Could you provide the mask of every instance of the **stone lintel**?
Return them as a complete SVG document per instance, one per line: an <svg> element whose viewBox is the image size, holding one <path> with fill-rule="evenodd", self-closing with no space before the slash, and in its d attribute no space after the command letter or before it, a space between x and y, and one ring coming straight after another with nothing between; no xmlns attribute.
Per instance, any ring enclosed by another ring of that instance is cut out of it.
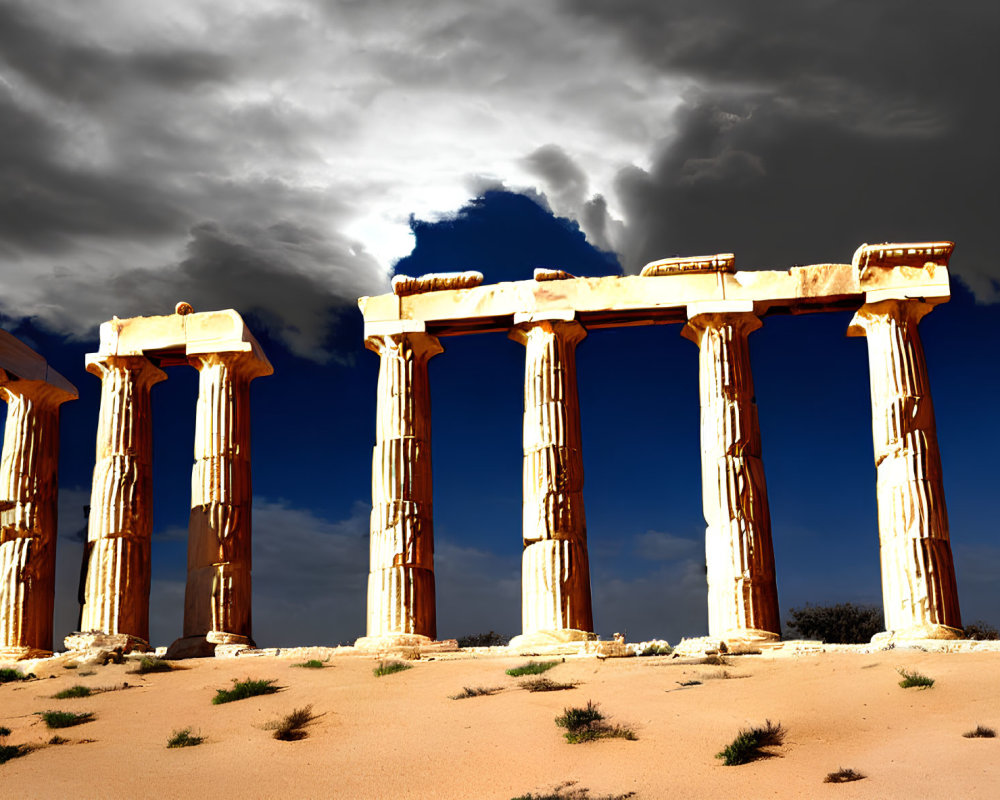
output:
<svg viewBox="0 0 1000 800"><path fill-rule="evenodd" d="M259 375L271 374L273 369L258 342L235 310L229 310L120 319L115 318L101 325L99 351L92 357L142 355L164 363L183 363L187 357L209 353L244 352L260 364L257 371Z"/></svg>
<svg viewBox="0 0 1000 800"><path fill-rule="evenodd" d="M853 266L862 270L872 267L923 267L929 264L947 266L955 244L949 241L932 241L934 242L863 244L855 251L852 261Z"/></svg>
<svg viewBox="0 0 1000 800"><path fill-rule="evenodd" d="M540 312L521 312L513 314L513 323L515 326L540 322L557 322L562 321L569 322L575 320L576 314L572 309L562 309Z"/></svg>
<svg viewBox="0 0 1000 800"><path fill-rule="evenodd" d="M701 315L754 314L755 310L753 300L725 300L723 301L713 301L689 303L687 307L687 316L689 320Z"/></svg>
<svg viewBox="0 0 1000 800"><path fill-rule="evenodd" d="M8 380L40 382L52 386L62 397L59 402L64 402L78 397L78 392L75 386L48 364L46 359L6 331L0 330L0 383Z"/></svg>
<svg viewBox="0 0 1000 800"><path fill-rule="evenodd" d="M387 336L411 333L426 333L426 325L424 322L415 320L398 320L396 321L388 321L366 322L364 328L364 335L365 339L381 336Z"/></svg>

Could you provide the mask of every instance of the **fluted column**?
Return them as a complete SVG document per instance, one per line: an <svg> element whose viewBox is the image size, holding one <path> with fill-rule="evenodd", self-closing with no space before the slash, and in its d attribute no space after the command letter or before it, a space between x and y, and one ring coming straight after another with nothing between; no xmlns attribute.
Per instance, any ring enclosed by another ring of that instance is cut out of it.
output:
<svg viewBox="0 0 1000 800"><path fill-rule="evenodd" d="M243 644L251 642L251 523L252 489L251 477L249 384L255 378L271 371L250 352L212 352L190 355L189 362L199 370L199 393L197 401L188 550L188 565L184 619L184 638L170 648L179 656L197 654L191 649L201 644L206 651L216 644ZM176 646L186 640L184 653Z"/></svg>
<svg viewBox="0 0 1000 800"><path fill-rule="evenodd" d="M152 521L152 439L150 405L150 389L167 376L143 356L128 356L88 356L87 369L102 379L101 400L87 542L88 564L81 627L83 631L110 634L126 634L148 642L148 615L150 580L150 541Z"/></svg>
<svg viewBox="0 0 1000 800"><path fill-rule="evenodd" d="M884 609L887 632L903 638L954 638L961 635L961 623L932 400L918 327L919 320L934 306L918 300L890 299L865 304L854 316L847 335L868 338L874 453L877 472L877 496Z"/></svg>
<svg viewBox="0 0 1000 800"><path fill-rule="evenodd" d="M523 435L523 494L522 633L511 645L592 639L593 624L590 578L583 499L583 470L575 359L576 345L587 336L583 325L571 319L515 319L516 326L508 336L526 347Z"/></svg>
<svg viewBox="0 0 1000 800"><path fill-rule="evenodd" d="M751 303L730 303L689 307L689 321L681 333L699 346L703 508L706 521L706 554L710 636L726 639L777 639L780 628L768 503L747 336L763 324L753 312Z"/></svg>
<svg viewBox="0 0 1000 800"><path fill-rule="evenodd" d="M57 482L59 439L59 405L75 396L44 381L20 380L7 381L4 373L0 371L0 396L8 405L0 469L0 654L30 656L52 651L57 525Z"/></svg>
<svg viewBox="0 0 1000 800"><path fill-rule="evenodd" d="M419 331L368 336L364 345L381 357L377 392L376 435L372 465L372 509L370 525L370 567L367 609L367 637L359 640L360 646L403 637L436 637L435 581L434 576L431 450L431 416L427 361L444 350L436 337Z"/></svg>

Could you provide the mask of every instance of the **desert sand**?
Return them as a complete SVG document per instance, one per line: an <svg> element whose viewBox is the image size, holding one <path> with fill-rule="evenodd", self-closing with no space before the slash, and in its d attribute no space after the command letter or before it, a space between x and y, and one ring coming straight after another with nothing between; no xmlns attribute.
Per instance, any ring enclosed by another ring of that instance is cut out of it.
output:
<svg viewBox="0 0 1000 800"><path fill-rule="evenodd" d="M255 798L509 798L548 791L572 781L595 797L633 792L636 798L774 797L790 798L996 798L1000 792L1000 739L962 737L979 724L1000 729L1000 653L935 653L900 648L878 652L729 656L725 667L665 656L624 658L567 657L546 674L554 680L579 684L566 692L529 693L504 671L528 659L504 653L442 654L412 662L412 670L374 678L375 657L336 655L321 669L296 668L290 658L190 659L171 672L136 675L133 663L67 669L50 661L35 667L39 680L0 684L0 724L13 730L6 743L45 745L0 766L0 797L77 798L232 796ZM583 706L591 699L615 722L633 727L638 739L568 744L553 719L568 706ZM787 728L786 742L767 759L728 768L714 755L742 729L769 719ZM213 706L214 691L246 677L276 679L279 693ZM276 741L265 724L308 704L318 716L302 741ZM57 731L70 742L47 746L53 734L35 713L51 709L94 712L93 722ZM930 689L900 689L897 668L913 669L936 680ZM207 739L200 747L166 748L171 732L188 727ZM55 700L51 695L70 686L112 687L129 686L79 699ZM827 784L823 777L843 766L868 776L854 783ZM493 696L450 699L465 687L504 687Z"/></svg>

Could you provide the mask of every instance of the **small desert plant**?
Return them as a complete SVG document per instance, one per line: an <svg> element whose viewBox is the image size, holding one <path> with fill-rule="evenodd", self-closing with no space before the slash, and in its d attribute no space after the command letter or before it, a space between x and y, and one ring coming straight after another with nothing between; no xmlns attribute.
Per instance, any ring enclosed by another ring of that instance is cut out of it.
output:
<svg viewBox="0 0 1000 800"><path fill-rule="evenodd" d="M544 692L565 690L575 688L577 684L573 682L569 682L563 683L554 681L544 676L541 676L520 682L520 687L530 692Z"/></svg>
<svg viewBox="0 0 1000 800"><path fill-rule="evenodd" d="M304 727L316 717L312 714L311 705L302 708L296 709L282 719L268 724L266 728L273 731L273 738L283 741L296 741L307 737Z"/></svg>
<svg viewBox="0 0 1000 800"><path fill-rule="evenodd" d="M88 687L81 685L75 685L73 686L58 692L52 697L55 699L66 699L88 697L94 692L90 687Z"/></svg>
<svg viewBox="0 0 1000 800"><path fill-rule="evenodd" d="M563 714L555 719L556 725L568 729L564 736L569 743L580 743L601 738L622 738L633 741L637 738L634 732L630 728L623 726L613 726L607 723L604 716L592 701L588 701L587 707L565 708Z"/></svg>
<svg viewBox="0 0 1000 800"><path fill-rule="evenodd" d="M1000 631L995 627L981 620L967 624L964 628L965 638L972 640L995 640L1000 639Z"/></svg>
<svg viewBox="0 0 1000 800"><path fill-rule="evenodd" d="M510 636L502 635L491 630L487 633L481 633L460 637L457 640L458 646L463 648L470 647L479 647L506 646L510 640Z"/></svg>
<svg viewBox="0 0 1000 800"><path fill-rule="evenodd" d="M839 768L837 771L829 773L824 779L824 783L843 783L856 781L864 779L867 776L852 769Z"/></svg>
<svg viewBox="0 0 1000 800"><path fill-rule="evenodd" d="M553 791L542 794L535 794L531 793L512 798L512 800L627 800L636 796L634 792L613 795L591 796L588 789L584 787L574 788L575 781L569 781L556 787Z"/></svg>
<svg viewBox="0 0 1000 800"><path fill-rule="evenodd" d="M651 644L644 648L639 654L641 656L646 656L669 655L674 651L669 645L661 645Z"/></svg>
<svg viewBox="0 0 1000 800"><path fill-rule="evenodd" d="M488 696L493 695L502 691L502 687L464 687L461 693L451 696L450 699L463 699L481 696Z"/></svg>
<svg viewBox="0 0 1000 800"><path fill-rule="evenodd" d="M5 726L0 726L0 738L10 736L12 732L11 729Z"/></svg>
<svg viewBox="0 0 1000 800"><path fill-rule="evenodd" d="M399 661L380 661L379 665L372 670L375 677L380 677L411 669L412 665Z"/></svg>
<svg viewBox="0 0 1000 800"><path fill-rule="evenodd" d="M702 685L702 681L698 680L689 680L687 681L679 681L677 682L679 686L686 687L700 685Z"/></svg>
<svg viewBox="0 0 1000 800"><path fill-rule="evenodd" d="M26 755L33 748L28 745L12 745L0 744L0 765L15 758Z"/></svg>
<svg viewBox="0 0 1000 800"><path fill-rule="evenodd" d="M0 683L29 680L34 676L24 674L17 670L12 668L0 668Z"/></svg>
<svg viewBox="0 0 1000 800"><path fill-rule="evenodd" d="M55 729L71 727L94 720L94 714L89 712L46 711L39 713L48 728Z"/></svg>
<svg viewBox="0 0 1000 800"><path fill-rule="evenodd" d="M301 663L297 663L292 665L294 667L312 669L321 669L325 667L325 665L323 661L316 659L311 659Z"/></svg>
<svg viewBox="0 0 1000 800"><path fill-rule="evenodd" d="M782 744L785 732L780 723L776 724L767 719L765 726L741 730L730 744L717 754L715 758L720 758L726 766L741 765L768 756L762 748L778 746Z"/></svg>
<svg viewBox="0 0 1000 800"><path fill-rule="evenodd" d="M562 662L556 661L538 662L530 661L525 664L512 668L506 670L506 674L513 677L521 677L527 675L538 675L543 673Z"/></svg>
<svg viewBox="0 0 1000 800"><path fill-rule="evenodd" d="M192 728L186 728L173 732L167 743L167 748L176 748L196 746L199 745L205 741L205 737L192 734Z"/></svg>
<svg viewBox="0 0 1000 800"><path fill-rule="evenodd" d="M899 681L899 686L903 688L910 688L914 687L929 688L933 686L935 682L934 679L930 678L915 671L908 671L902 668L897 670L904 680Z"/></svg>
<svg viewBox="0 0 1000 800"><path fill-rule="evenodd" d="M276 693L280 687L275 686L275 679L259 679L253 680L248 678L243 681L233 680L233 687L229 689L220 689L216 691L216 695L212 699L212 704L221 704L249 698L251 697Z"/></svg>
<svg viewBox="0 0 1000 800"><path fill-rule="evenodd" d="M880 609L867 606L856 606L850 603L843 603L830 606L807 606L800 609L790 608L791 619L785 623L789 634L809 639L819 639L828 643L861 644L869 642L874 635L884 629L883 615Z"/></svg>
<svg viewBox="0 0 1000 800"><path fill-rule="evenodd" d="M48 744L53 745L58 745L63 744L68 742L70 740L56 734L54 735L48 740Z"/></svg>
<svg viewBox="0 0 1000 800"><path fill-rule="evenodd" d="M136 674L143 674L164 672L168 672L176 669L170 662L155 657L143 656L132 672Z"/></svg>
<svg viewBox="0 0 1000 800"><path fill-rule="evenodd" d="M975 729L962 734L966 738L996 738L996 730L979 724Z"/></svg>

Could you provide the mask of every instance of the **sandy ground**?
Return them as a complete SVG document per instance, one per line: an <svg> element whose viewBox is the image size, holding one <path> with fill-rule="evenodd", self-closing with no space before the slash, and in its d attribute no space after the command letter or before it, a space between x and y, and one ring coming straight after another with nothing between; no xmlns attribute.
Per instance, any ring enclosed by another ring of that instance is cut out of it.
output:
<svg viewBox="0 0 1000 800"><path fill-rule="evenodd" d="M981 724L1000 730L1000 653L929 653L894 649L879 653L729 657L730 666L721 667L662 657L607 659L571 656L547 673L552 679L580 684L567 692L527 693L504 670L527 660L515 656L420 660L406 672L375 678L374 659L356 656L334 657L323 670L295 668L294 661L271 657L189 660L176 672L137 676L128 664L38 671L40 680L0 685L0 724L12 729L7 744L45 744L53 735L35 713L51 709L95 712L95 721L58 732L71 742L43 747L0 766L0 797L47 798L191 797L204 794L258 798L509 798L548 791L571 780L595 797L633 792L637 798L962 798L1000 797L1000 739L965 739L961 734ZM634 727L638 741L611 740L569 745L553 720L567 706L583 706L592 699L613 721ZM745 726L762 724L767 718L787 728L785 744L770 758L739 767L726 767L713 756ZM281 692L223 705L210 704L216 690L245 677L276 679ZM265 724L307 704L319 715L301 742L276 741ZM76 684L106 688L128 682L128 688L70 700L52 700L53 693ZM166 749L170 733L188 726L208 739L201 747ZM917 670L937 680L930 689L900 689L899 667ZM840 767L853 768L868 777L855 783L825 784L824 776ZM500 694L458 700L449 698L465 687L504 687ZM687 680L702 680L701 686L680 687Z"/></svg>

